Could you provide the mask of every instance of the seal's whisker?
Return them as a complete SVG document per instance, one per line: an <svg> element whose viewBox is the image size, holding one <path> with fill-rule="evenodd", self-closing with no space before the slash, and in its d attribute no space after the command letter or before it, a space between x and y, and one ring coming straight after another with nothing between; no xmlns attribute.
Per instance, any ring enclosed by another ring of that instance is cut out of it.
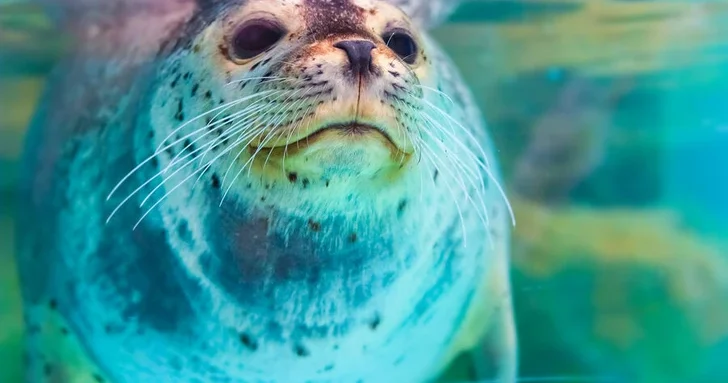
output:
<svg viewBox="0 0 728 383"><path fill-rule="evenodd" d="M134 231L138 226L148 214L165 199L180 187L188 180L199 173L204 171L215 161L225 155L245 140L245 139L241 137L215 157L209 161L207 165L200 168L191 173L165 194L150 207L147 210L142 217L138 220L133 229ZM254 137L253 131L250 135ZM194 161L190 161L186 166ZM166 182L169 178L164 181Z"/></svg>
<svg viewBox="0 0 728 383"><path fill-rule="evenodd" d="M437 129L439 132L444 134L458 146L462 149L465 154L474 159L478 158L472 153L471 149L460 140L456 136L444 129L440 123L423 113L425 119L421 121L427 126ZM435 137L438 144L442 144L443 141L441 137ZM473 170L473 174L477 174L477 168Z"/></svg>
<svg viewBox="0 0 728 383"><path fill-rule="evenodd" d="M432 141L445 153L448 158L453 160L455 165L465 172L465 174L472 183L476 186L480 192L485 193L485 183L479 171L477 164L473 163L473 167L466 166L463 160L456 156L453 151L448 149L448 148L442 140L436 138ZM441 130L442 128L438 126L437 122L431 120L429 121L422 121L427 125ZM467 154L471 150L463 145L462 148ZM469 158L475 162L476 157L471 154ZM456 136L451 138L455 141L459 141Z"/></svg>
<svg viewBox="0 0 728 383"><path fill-rule="evenodd" d="M416 87L434 92L440 95L446 99L450 104L455 105L454 101L450 96L443 92L437 89L427 86L419 84L413 84L410 86ZM412 93L413 97L416 94Z"/></svg>
<svg viewBox="0 0 728 383"><path fill-rule="evenodd" d="M201 167L190 174L170 190L158 200L150 207L147 210L143 215L136 223L133 228L134 231L138 226L156 207L157 206L177 189L186 183L186 181L205 169L207 167ZM224 154L226 154L228 149L216 157L217 159ZM233 147L235 146L231 146L230 151Z"/></svg>
<svg viewBox="0 0 728 383"><path fill-rule="evenodd" d="M469 148L465 145L455 136L449 135L452 140L462 148L467 158L474 162L474 168L467 167L459 157L452 155L452 151L448 151L443 142L439 139L435 138L434 142L445 152L447 156L455 161L455 165L460 167L465 172L469 179L477 189L479 199L485 216L485 220L484 224L489 227L489 220L488 213L484 199L486 191L485 190L485 182L478 170L477 157L471 152ZM423 121L426 126L432 127L443 133L449 134L437 121L424 114L423 115L427 118Z"/></svg>
<svg viewBox="0 0 728 383"><path fill-rule="evenodd" d="M272 141L277 137L282 136L285 132L277 132L281 122L285 120L289 107L282 107L287 104L288 99L281 104L281 108L273 114L271 116L263 125L269 129L269 132L249 160L243 167L241 171L245 169L246 165L251 164L248 168L248 175L250 176L252 169L252 163L263 147L267 146L268 143ZM271 150L268 157L266 159L266 164L272 150ZM279 113L280 117L276 117Z"/></svg>
<svg viewBox="0 0 728 383"><path fill-rule="evenodd" d="M243 97L237 99L220 105L200 114L193 118L185 122L178 127L174 129L169 133L155 151L156 155L166 149L164 145L171 137L182 129L187 126L193 122L198 120L214 112L228 109L233 106L257 97L260 97L264 95L263 93L268 91L264 91Z"/></svg>
<svg viewBox="0 0 728 383"><path fill-rule="evenodd" d="M268 101L264 100L257 101L242 111L231 116L230 120L236 120L232 122L230 127L213 140L215 144L207 150L202 156L201 161L203 161L207 153L229 138L232 135L245 128L244 124L251 121L250 117L255 113L256 113L268 106ZM229 134L224 134L232 130L233 132Z"/></svg>
<svg viewBox="0 0 728 383"><path fill-rule="evenodd" d="M475 137L471 131L465 127L448 113L444 111L440 108L424 98L419 100L424 103L432 110L436 112L447 120L449 126L454 132L454 127L457 127L465 133L468 137L475 145L482 156L486 166L490 168L491 165L483 147L482 146L479 139Z"/></svg>
<svg viewBox="0 0 728 383"><path fill-rule="evenodd" d="M403 141L409 140L412 144L412 140L408 137L409 135L407 131L407 128L402 121L398 119L396 125L398 133ZM399 164L401 165L404 163L405 153L403 150L401 153ZM399 106L400 108L404 109L403 104L401 101L395 99L395 101Z"/></svg>
<svg viewBox="0 0 728 383"><path fill-rule="evenodd" d="M439 140L434 140L440 144L440 149L445 153L445 157L452 166L447 166L442 157L437 155L430 147L423 145L423 150L427 151L433 157L443 164L442 169L456 180L464 193L467 200L476 208L475 210L486 229L490 227L490 222L484 198L484 190L482 185L484 185L482 178L472 173L472 169L468 169L457 156L452 155L442 143L439 143ZM463 171L471 187L475 188L476 195L481 208L478 208L478 204L473 198L467 187L463 178ZM492 246L492 241L488 241L490 242Z"/></svg>
<svg viewBox="0 0 728 383"><path fill-rule="evenodd" d="M145 205L149 198L160 188L165 185L168 180L183 169L185 168L197 158L194 157L184 165L180 167L167 177L156 187L144 198L140 205L141 206ZM192 152L195 153L211 144L207 144L196 150Z"/></svg>
<svg viewBox="0 0 728 383"><path fill-rule="evenodd" d="M266 129L266 125L275 117L275 113L281 110L287 101L292 97L299 92L303 91L303 89L300 89L291 93L281 105L274 109L269 112L266 112L262 117L270 116L266 118L268 119L257 123L259 127L261 133ZM224 185L231 170L235 163L234 159L230 164L223 177L222 184ZM257 149L248 162L254 158L264 145L260 144ZM232 181L223 196L223 201L233 184ZM244 147L238 154L235 158L239 157L245 149ZM274 101L278 101L281 97L286 95L276 97ZM244 165L240 170L244 169ZM271 128L271 133L273 130Z"/></svg>
<svg viewBox="0 0 728 383"><path fill-rule="evenodd" d="M194 155L205 148L204 156L217 145L217 140L224 139L233 135L240 131L245 129L244 123L248 121L247 118L241 121L229 130L224 132L219 138L208 143L201 145L200 148L194 150L190 153L177 161L178 162L184 161L187 157L194 156L187 163L177 169L166 178L145 197L140 206L144 205L150 197L172 177L180 171L190 165L198 157ZM175 164L173 159L173 164L171 164L157 174L140 187L143 187L161 175L166 173L171 166ZM132 195L137 193L139 189L136 189ZM203 171L200 175L201 177L204 173Z"/></svg>
<svg viewBox="0 0 728 383"><path fill-rule="evenodd" d="M256 151L253 153L246 163L241 166L239 170L230 182L225 191L221 199L219 206L222 206L227 195L234 185L236 180L250 163L252 167L252 162L263 147L272 139L271 135L276 129L270 129L264 140L262 140ZM259 129L261 134L268 128L267 123L261 123ZM232 161L230 166L234 165L237 159L242 153L246 149L244 147ZM228 171L232 168L229 166ZM247 147L249 143L245 146ZM227 177L227 171L226 174Z"/></svg>
<svg viewBox="0 0 728 383"><path fill-rule="evenodd" d="M443 183L450 194L456 206L460 220L462 235L463 233L463 241L464 247L467 247L467 230L466 232L464 217L456 194L454 190L447 182L443 182ZM434 166L436 170L441 171L445 167L443 163L442 166L438 166L434 158L430 156L430 154L426 148L426 146L423 146L423 157L427 160L426 163L428 162Z"/></svg>
<svg viewBox="0 0 728 383"><path fill-rule="evenodd" d="M290 125L295 122L304 111L304 107L300 106L306 104L306 101L310 101L306 98L303 98L289 108L285 111L295 110L299 108L301 109L297 112L295 112L294 116L290 118L290 122L287 124L289 127L289 133L288 138L289 140L295 129ZM265 168L274 150L270 150L262 168L265 169ZM286 132L281 130L280 138L284 136ZM306 110L306 111L310 110L310 105ZM285 149L284 154L285 156ZM286 145L287 148L287 142Z"/></svg>
<svg viewBox="0 0 728 383"><path fill-rule="evenodd" d="M217 120L219 116L226 112L228 108L225 109L216 114L210 121L210 122L194 131L178 139L172 143L168 147L175 145L204 130L226 123L232 118L246 112L252 105L248 105L240 111L236 112L231 115L227 116L221 120ZM262 101L267 97L284 92L284 91L269 90L267 91L262 91L243 98L246 101L253 100L257 97L264 99L262 100L255 101L256 104ZM166 151L166 148L161 149Z"/></svg>
<svg viewBox="0 0 728 383"><path fill-rule="evenodd" d="M142 189L148 185L153 181L164 174L166 174L164 170L160 171L143 183L122 200L112 212L107 219L106 222L108 224L115 214L134 196L139 193ZM181 161L187 158L195 156L196 153L208 147L212 147L213 142L202 145L197 149L185 155L180 161ZM196 158L193 158L184 165L180 167L162 182L160 185L163 185L168 179L172 177L177 173L187 167ZM145 199L145 200L157 190L160 189L158 185Z"/></svg>
<svg viewBox="0 0 728 383"><path fill-rule="evenodd" d="M151 161L159 155L159 153L169 148L173 147L174 144L164 146L164 142L181 129L198 119L203 117L208 114L212 113L222 108L228 108L234 105L245 101L259 95L252 95L254 96L245 97L220 106L212 109L209 111L199 115L183 124L179 127L173 130L162 142L152 155L143 160L123 177L121 179L112 189L106 197L106 201L110 200L111 198L125 182L145 165Z"/></svg>
<svg viewBox="0 0 728 383"><path fill-rule="evenodd" d="M285 177L286 175L286 170L285 163L288 152L289 145L291 138L296 131L302 127L306 118L311 112L315 107L322 95L318 95L311 100L310 105L306 109L302 109L303 114L296 115L293 121L300 119L299 123L296 126L289 129L289 134L286 139L286 143L284 147L282 159L282 170Z"/></svg>
<svg viewBox="0 0 728 383"><path fill-rule="evenodd" d="M415 142L411 136L413 133L407 129L401 121L397 123L400 128L404 138L409 141L411 145L415 146ZM394 99L394 103L398 105L401 110L415 110L417 109L412 107L407 105L403 102L397 99ZM419 157L420 156L419 150L415 151L415 155ZM419 163L419 158L417 160ZM404 157L404 153L403 154Z"/></svg>
<svg viewBox="0 0 728 383"><path fill-rule="evenodd" d="M470 137L476 144L482 156L482 159L478 158L477 161L480 166L487 174L489 178L496 186L507 207L513 226L516 224L514 212L509 200L503 188L500 183L492 172L490 164L484 150L470 131L464 127L451 116L425 99L420 100L428 104L431 108L451 121Z"/></svg>
<svg viewBox="0 0 728 383"><path fill-rule="evenodd" d="M188 135L188 136L196 134L196 132L204 130L204 134L200 135L194 140L190 142L185 146L185 150L192 146L194 146L197 142L215 131L213 128L219 125L223 125L235 119L248 116L258 111L266 106L261 100L249 106L244 109L229 116L213 124L209 124ZM177 163L177 159L182 152L181 150L172 160L165 170L166 171ZM216 140L220 138L219 136Z"/></svg>
<svg viewBox="0 0 728 383"><path fill-rule="evenodd" d="M261 133L265 130L266 120L262 121L257 121L255 127L257 134ZM286 96L288 92L282 92L277 94L273 99L268 100L269 105L275 103L281 100L281 98ZM230 165L225 173L223 177L222 184L224 184L227 179L228 175L230 171L234 165L235 161L232 161ZM266 118L272 111L267 111L262 114L262 116L258 116L258 118ZM276 110L281 108L283 104L277 108L272 110ZM242 154L242 149L241 151L236 158Z"/></svg>
<svg viewBox="0 0 728 383"><path fill-rule="evenodd" d="M200 157L200 164L202 165L207 154L219 146L221 141L224 142L230 138L231 136L247 129L246 123L251 122L250 116L246 114L245 118L235 122L230 128L214 140L211 146L210 145ZM197 185L206 172L207 171L200 173L200 174L193 184L193 188ZM253 110L251 110L251 114L266 106L265 104L261 104ZM250 136L243 132L242 138L245 139ZM206 165L208 169L213 164L211 163Z"/></svg>
<svg viewBox="0 0 728 383"><path fill-rule="evenodd" d="M272 137L271 141L281 138L285 135L286 132L282 130L276 134ZM273 152L273 150L269 150L269 152L266 158L262 167L262 168L264 171L266 167L271 155ZM249 169L250 172L250 169L252 166Z"/></svg>
<svg viewBox="0 0 728 383"><path fill-rule="evenodd" d="M229 82L224 85L228 86L237 84L248 81L261 80L266 80L260 82L260 84L272 82L280 82L288 80L292 82L296 79L284 77L270 76L263 76L259 77L245 77L238 80L234 80Z"/></svg>

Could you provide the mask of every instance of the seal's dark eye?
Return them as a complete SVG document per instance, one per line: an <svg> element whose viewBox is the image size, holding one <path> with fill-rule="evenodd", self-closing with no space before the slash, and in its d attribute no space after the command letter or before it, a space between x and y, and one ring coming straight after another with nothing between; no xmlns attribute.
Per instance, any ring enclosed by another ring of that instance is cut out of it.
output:
<svg viewBox="0 0 728 383"><path fill-rule="evenodd" d="M235 33L231 41L232 51L235 58L240 59L250 59L260 54L268 49L280 40L284 34L283 28L279 25L273 22L265 20L253 20L242 25Z"/></svg>
<svg viewBox="0 0 728 383"><path fill-rule="evenodd" d="M418 52L418 48L414 40L410 35L403 31L393 31L383 35L382 37L388 47L398 55L404 61L409 64L413 64L417 60Z"/></svg>

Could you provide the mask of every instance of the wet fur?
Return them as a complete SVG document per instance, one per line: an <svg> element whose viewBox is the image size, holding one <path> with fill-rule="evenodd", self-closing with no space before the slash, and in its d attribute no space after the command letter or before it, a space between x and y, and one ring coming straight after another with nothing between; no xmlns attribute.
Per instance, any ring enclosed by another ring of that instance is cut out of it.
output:
<svg viewBox="0 0 728 383"><path fill-rule="evenodd" d="M423 61L418 73L382 50L377 58L381 76L374 88L383 104L360 112L363 119L391 109L398 146L412 151L412 158L380 155L377 145L356 143L335 148L313 149L286 162L236 146L234 107L185 124L191 119L236 99L272 91L258 117L282 128L260 131L261 138L289 136L328 106L347 96L345 78L332 65L338 58L322 59L322 67L307 60L334 55L313 43L332 33L325 23L302 34L242 69L225 58L220 43L241 5L214 5L183 23L170 21L157 61L144 58L154 45L136 50L123 61L88 60L83 51L58 67L32 129L28 144L23 199L27 214L21 217L20 263L28 329L28 381L119 382L152 381L164 376L173 381L250 381L419 382L432 380L457 351L472 347L480 332L493 328L505 378L513 378L515 353L507 273L508 211L494 178L475 163L495 160L481 119L452 64L426 36L422 36ZM422 145L449 147L479 176L483 189L423 155ZM434 106L444 109L472 135L458 134L465 146L454 145L451 137L433 134L432 120L423 120L424 113L444 125L450 120L434 111ZM306 0L306 23L320 22L320 12L329 10L323 1ZM337 10L360 26L373 24L347 1L334 1L349 10ZM286 77L289 81L244 80L257 77ZM362 28L334 33L363 34ZM463 327L475 329L462 338Z"/></svg>

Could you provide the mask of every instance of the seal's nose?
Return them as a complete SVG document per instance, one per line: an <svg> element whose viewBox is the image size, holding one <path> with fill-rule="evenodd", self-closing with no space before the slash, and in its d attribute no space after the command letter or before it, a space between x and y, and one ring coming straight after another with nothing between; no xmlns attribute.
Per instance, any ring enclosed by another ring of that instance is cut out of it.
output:
<svg viewBox="0 0 728 383"><path fill-rule="evenodd" d="M372 50L376 47L375 44L370 41L364 40L346 40L335 43L334 47L344 50L348 57L351 68L355 74L364 76L372 72Z"/></svg>

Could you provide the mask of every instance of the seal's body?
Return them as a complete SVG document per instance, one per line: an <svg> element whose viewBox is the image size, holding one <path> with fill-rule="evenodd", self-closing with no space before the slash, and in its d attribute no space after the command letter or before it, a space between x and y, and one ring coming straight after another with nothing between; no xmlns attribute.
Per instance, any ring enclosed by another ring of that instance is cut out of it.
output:
<svg viewBox="0 0 728 383"><path fill-rule="evenodd" d="M142 10L139 1L120 7L113 22L89 14L70 26L82 42L75 53L56 70L29 136L20 229L20 266L28 327L29 381L194 382L422 382L433 381L452 358L484 337L500 362L504 380L515 377L515 348L508 283L508 208L491 161L495 158L479 114L450 61L401 9L376 0L312 0L189 2L168 0Z"/></svg>

